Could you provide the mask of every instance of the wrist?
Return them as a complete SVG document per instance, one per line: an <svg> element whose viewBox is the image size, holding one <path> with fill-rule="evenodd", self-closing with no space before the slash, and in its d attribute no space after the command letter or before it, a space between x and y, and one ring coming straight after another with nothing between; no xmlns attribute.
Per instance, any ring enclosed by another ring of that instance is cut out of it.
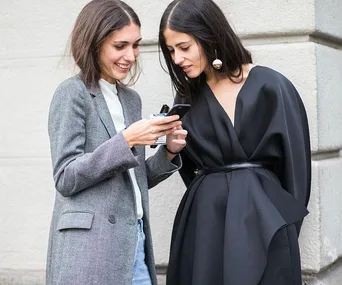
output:
<svg viewBox="0 0 342 285"><path fill-rule="evenodd" d="M164 145L163 146L169 154L176 155L180 153L181 152L174 152L170 150L169 149L166 144Z"/></svg>
<svg viewBox="0 0 342 285"><path fill-rule="evenodd" d="M123 136L126 141L126 142L130 148L134 147L134 144L128 132L127 133L127 129L126 129L122 131Z"/></svg>

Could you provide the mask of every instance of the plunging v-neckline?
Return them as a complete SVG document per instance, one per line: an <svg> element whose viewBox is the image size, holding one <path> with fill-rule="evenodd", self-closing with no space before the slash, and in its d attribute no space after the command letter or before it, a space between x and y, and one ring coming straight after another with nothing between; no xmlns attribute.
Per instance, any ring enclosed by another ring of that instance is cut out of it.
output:
<svg viewBox="0 0 342 285"><path fill-rule="evenodd" d="M205 84L209 90L211 95L212 96L213 96L215 101L220 107L224 113L230 124L236 133L236 127L237 109L237 104L245 87L249 80L251 76L252 70L259 66L257 65L255 65L255 66L251 68L245 81L240 89L237 94L234 109L234 118L232 121L229 115L216 97L214 93L211 88L207 82Z"/></svg>

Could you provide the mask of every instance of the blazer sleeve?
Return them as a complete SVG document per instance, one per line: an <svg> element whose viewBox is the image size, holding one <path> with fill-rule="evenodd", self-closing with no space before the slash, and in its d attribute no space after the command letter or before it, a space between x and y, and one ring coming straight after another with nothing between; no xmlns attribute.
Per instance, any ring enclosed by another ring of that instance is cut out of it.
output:
<svg viewBox="0 0 342 285"><path fill-rule="evenodd" d="M149 189L155 186L170 176L182 167L182 160L179 153L171 162L167 157L167 153L164 147L159 147L157 151L153 156L149 157L146 161L146 166L148 186Z"/></svg>
<svg viewBox="0 0 342 285"><path fill-rule="evenodd" d="M183 165L182 157L180 153L170 162L167 157L167 153L164 147L159 147L156 153L152 156L146 160L147 177L148 183L148 187L151 188L155 186L159 183L167 178L176 171L181 169ZM178 103L175 98L174 104Z"/></svg>
<svg viewBox="0 0 342 285"><path fill-rule="evenodd" d="M121 133L119 133L107 141L100 145L92 153L85 153L86 131L86 103L85 96L89 96L88 89L74 79L68 80L61 84L56 90L52 100L49 112L48 130L49 132L51 152L53 168L53 175L56 189L64 196L71 196L112 176L117 173L139 165L139 163L135 153L130 149Z"/></svg>

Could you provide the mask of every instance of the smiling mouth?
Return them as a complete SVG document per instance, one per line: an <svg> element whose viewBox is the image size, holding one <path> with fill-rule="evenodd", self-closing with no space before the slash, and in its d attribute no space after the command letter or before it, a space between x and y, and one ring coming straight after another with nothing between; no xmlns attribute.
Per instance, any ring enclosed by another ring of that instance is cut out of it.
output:
<svg viewBox="0 0 342 285"><path fill-rule="evenodd" d="M115 65L122 69L126 70L130 68L130 64L126 65L124 64L116 63Z"/></svg>

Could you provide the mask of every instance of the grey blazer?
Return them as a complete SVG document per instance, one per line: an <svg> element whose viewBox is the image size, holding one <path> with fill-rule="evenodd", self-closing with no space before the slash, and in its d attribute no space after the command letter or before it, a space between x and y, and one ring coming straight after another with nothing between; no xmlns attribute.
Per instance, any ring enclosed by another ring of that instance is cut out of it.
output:
<svg viewBox="0 0 342 285"><path fill-rule="evenodd" d="M104 98L100 89L88 90L78 75L61 83L54 94L50 108L48 127L49 131L56 195L50 233L47 262L46 285L132 285L132 274L137 238L137 219L134 190L127 169L134 168L138 184L141 190L144 218L144 229L146 236L146 260L154 285L156 281L149 217L148 189L156 185L179 169L181 161L178 155L171 164L163 147L159 149L155 155L145 161L145 147L135 147L130 149L121 133L117 133ZM126 127L141 118L141 100L136 92L126 87L118 86L118 95L123 107Z"/></svg>

